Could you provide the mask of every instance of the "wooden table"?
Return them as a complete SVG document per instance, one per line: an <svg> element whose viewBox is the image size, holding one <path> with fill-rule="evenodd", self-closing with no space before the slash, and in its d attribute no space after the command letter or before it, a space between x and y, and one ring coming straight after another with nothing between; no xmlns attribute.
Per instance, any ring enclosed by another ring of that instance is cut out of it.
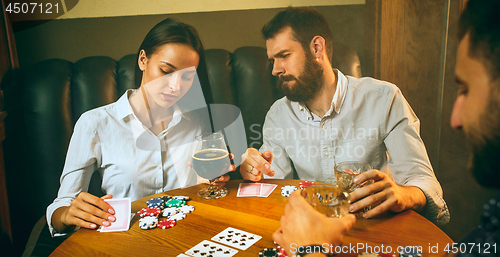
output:
<svg viewBox="0 0 500 257"><path fill-rule="evenodd" d="M230 192L228 196L215 200L205 200L197 196L197 191L207 186L203 184L181 189L176 189L134 201L131 210L135 212L145 207L148 199L164 195L183 195L191 197L189 204L195 207L195 211L187 215L185 219L177 222L175 227L168 229L141 230L138 225L139 218L136 214L132 221L129 231L104 233L93 230L81 229L72 235L55 250L51 256L175 256L186 251L204 240L209 240L214 236L228 227L232 227L260 235L262 239L257 242L245 251L239 250L235 256L258 256L259 251L264 248L275 247L271 236L280 226L280 218L283 214L285 205L288 198L282 196L280 188L285 185L297 185L302 181L294 180L264 180L263 182L279 185L268 198L250 197L236 198L238 185L245 181L239 180L227 182L226 186ZM343 242L344 250L339 256L358 256L358 252L365 252L367 247L387 249L391 246L394 253L398 246L420 246L425 256L441 256L445 254L443 250L446 245L454 242L441 230L427 219L412 211L406 211L398 214L387 214L382 217L368 219L358 218L355 227L349 231ZM429 254L429 247L439 250L439 254Z"/></svg>

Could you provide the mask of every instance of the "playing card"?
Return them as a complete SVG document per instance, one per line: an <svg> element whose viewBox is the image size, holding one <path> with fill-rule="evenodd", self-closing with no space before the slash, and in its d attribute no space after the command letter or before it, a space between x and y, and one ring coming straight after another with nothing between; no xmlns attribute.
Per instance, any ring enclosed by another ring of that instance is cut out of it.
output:
<svg viewBox="0 0 500 257"><path fill-rule="evenodd" d="M222 256L225 257L229 257L235 255L238 251L222 245L206 240L202 241L202 242L185 252L188 256L189 255L196 257L205 257L210 255L216 257Z"/></svg>
<svg viewBox="0 0 500 257"><path fill-rule="evenodd" d="M261 190L260 197L268 197L273 191L277 186L278 185L272 184L261 184Z"/></svg>
<svg viewBox="0 0 500 257"><path fill-rule="evenodd" d="M261 236L244 231L240 230L230 227L228 227L223 231L216 235L211 240L225 244L242 250L246 250L247 249L256 242L262 238Z"/></svg>
<svg viewBox="0 0 500 257"><path fill-rule="evenodd" d="M261 184L259 183L240 183L239 186L237 194L237 197L245 197L260 196L261 192Z"/></svg>
<svg viewBox="0 0 500 257"><path fill-rule="evenodd" d="M126 231L129 230L131 216L131 202L129 198L123 198L121 199L105 199L104 201L108 203L115 211L114 215L116 219L115 222L111 222L111 225L107 227L103 226L100 227L99 231L102 232Z"/></svg>

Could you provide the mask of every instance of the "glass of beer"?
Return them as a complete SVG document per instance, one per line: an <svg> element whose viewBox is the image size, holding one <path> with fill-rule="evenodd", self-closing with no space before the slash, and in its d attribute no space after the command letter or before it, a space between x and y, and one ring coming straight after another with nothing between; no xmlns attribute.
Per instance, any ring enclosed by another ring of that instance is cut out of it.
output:
<svg viewBox="0 0 500 257"><path fill-rule="evenodd" d="M224 139L224 135L219 132L214 133L207 133L201 134L195 137L197 146L197 149L192 157L192 166L196 173L201 177L209 180L210 182L208 187L199 191L198 194L201 198L208 199L216 199L224 197L228 194L228 190L224 187L219 187L214 185L215 179L227 173L231 164L229 154Z"/></svg>

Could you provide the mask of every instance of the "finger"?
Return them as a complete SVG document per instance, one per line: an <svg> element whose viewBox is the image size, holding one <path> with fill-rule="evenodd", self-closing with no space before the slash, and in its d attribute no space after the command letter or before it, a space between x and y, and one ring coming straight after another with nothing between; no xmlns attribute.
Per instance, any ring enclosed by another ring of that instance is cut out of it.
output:
<svg viewBox="0 0 500 257"><path fill-rule="evenodd" d="M109 213L113 215L115 214L115 212L114 208L110 205L108 203L109 207L108 212ZM101 199L105 200L106 199L112 199L113 197L113 195L109 194L106 195L101 197Z"/></svg>
<svg viewBox="0 0 500 257"><path fill-rule="evenodd" d="M352 228L355 224L356 220L356 216L352 214L350 214L345 216L341 218L340 219L340 220L344 226L344 232L346 232Z"/></svg>
<svg viewBox="0 0 500 257"><path fill-rule="evenodd" d="M274 242L275 241L278 245L282 245L283 232L282 231L281 226L279 229L274 232L272 236Z"/></svg>
<svg viewBox="0 0 500 257"><path fill-rule="evenodd" d="M364 182L368 180L372 180L378 181L383 179L388 176L387 175L379 170L374 169L365 172L355 177L354 182L354 183L358 184L362 184Z"/></svg>
<svg viewBox="0 0 500 257"><path fill-rule="evenodd" d="M190 161L188 161L188 165L190 168L194 168L192 166L192 162Z"/></svg>
<svg viewBox="0 0 500 257"><path fill-rule="evenodd" d="M240 174L242 175L243 179L253 181L260 181L262 178L261 173L260 173L254 168L252 169L253 166L247 163L245 163L240 166ZM255 174L252 172L256 172L256 174Z"/></svg>
<svg viewBox="0 0 500 257"><path fill-rule="evenodd" d="M234 154L230 153L229 154L230 161L231 160L235 159L234 158Z"/></svg>
<svg viewBox="0 0 500 257"><path fill-rule="evenodd" d="M87 203L76 203L69 208L66 221L70 224L81 226L89 228L95 228L88 223L92 223L98 225L108 226L111 224L109 219L107 218L114 217L108 213L102 211L94 206Z"/></svg>
<svg viewBox="0 0 500 257"><path fill-rule="evenodd" d="M382 202L386 201L387 197L384 191L380 191L382 192L372 194L356 202L351 205L349 210L352 212L355 212L364 208L370 206L374 207L378 205ZM380 214L382 212L380 212L376 214ZM386 211L387 209L383 210Z"/></svg>
<svg viewBox="0 0 500 257"><path fill-rule="evenodd" d="M351 202L353 203L371 194L376 193L382 191L387 188L390 187L390 183L385 180L381 180L374 182L375 183L365 185L358 189L350 193L351 198Z"/></svg>
<svg viewBox="0 0 500 257"><path fill-rule="evenodd" d="M262 155L264 159L270 163L272 163L273 157L273 155L271 151L267 150L268 151L265 151Z"/></svg>
<svg viewBox="0 0 500 257"><path fill-rule="evenodd" d="M68 218L68 223L69 222L74 225L77 226L84 228L91 229L96 229L98 225L97 225L94 223L90 222L74 217L69 219Z"/></svg>
<svg viewBox="0 0 500 257"><path fill-rule="evenodd" d="M214 181L214 185L220 187L225 185L225 182L230 180L230 176L227 174L224 175L218 178Z"/></svg>
<svg viewBox="0 0 500 257"><path fill-rule="evenodd" d="M250 165L256 169L260 172L259 174L256 174L254 170L252 173L258 176L261 172L262 173L270 176L274 176L274 172L275 171L271 170L271 167L270 163L266 160L260 152L258 152L250 155L248 159Z"/></svg>
<svg viewBox="0 0 500 257"><path fill-rule="evenodd" d="M232 172L230 171L235 171L236 170L236 166L233 164L232 163L229 167L229 171Z"/></svg>
<svg viewBox="0 0 500 257"><path fill-rule="evenodd" d="M107 203L102 199L88 193L80 193L76 200L78 202L82 201L85 202L77 206L79 207L79 208L90 213L99 214L96 216L104 218L102 219L107 219L109 218L109 214L114 214L115 212L113 208ZM104 197L112 197L112 195L108 195Z"/></svg>
<svg viewBox="0 0 500 257"><path fill-rule="evenodd" d="M356 212L366 207L371 206L375 206L375 200L378 198L374 195L369 195L365 197L352 203L349 207L349 211L352 212ZM357 191L360 189L356 190Z"/></svg>
<svg viewBox="0 0 500 257"><path fill-rule="evenodd" d="M301 194L301 190L297 190L291 193L289 197L289 204L294 208L299 208L303 210L307 209L310 207L312 208L309 204L304 198Z"/></svg>

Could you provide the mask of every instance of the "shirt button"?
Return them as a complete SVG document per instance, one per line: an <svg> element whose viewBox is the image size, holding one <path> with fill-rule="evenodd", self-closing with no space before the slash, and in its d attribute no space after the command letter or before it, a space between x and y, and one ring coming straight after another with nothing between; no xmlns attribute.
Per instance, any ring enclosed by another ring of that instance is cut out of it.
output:
<svg viewBox="0 0 500 257"><path fill-rule="evenodd" d="M322 128L325 129L327 128L326 124L323 124Z"/></svg>
<svg viewBox="0 0 500 257"><path fill-rule="evenodd" d="M329 157L328 156L330 155L329 152L325 152L325 156Z"/></svg>
<svg viewBox="0 0 500 257"><path fill-rule="evenodd" d="M161 170L163 168L161 167L163 166L159 165L156 167Z"/></svg>
<svg viewBox="0 0 500 257"><path fill-rule="evenodd" d="M327 183L332 184L333 180L332 182L332 179L328 179L327 182Z"/></svg>

